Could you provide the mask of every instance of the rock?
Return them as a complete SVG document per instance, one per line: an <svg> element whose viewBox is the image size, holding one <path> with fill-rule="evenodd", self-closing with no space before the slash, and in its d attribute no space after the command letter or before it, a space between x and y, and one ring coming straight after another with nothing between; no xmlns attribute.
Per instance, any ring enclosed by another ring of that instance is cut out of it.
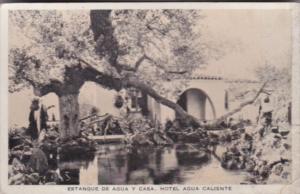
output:
<svg viewBox="0 0 300 194"><path fill-rule="evenodd" d="M287 136L288 135L290 131L280 131L280 135L283 136Z"/></svg>
<svg viewBox="0 0 300 194"><path fill-rule="evenodd" d="M23 143L23 139L21 137L17 136L15 137L13 137L9 138L9 149L11 149L17 146L22 144Z"/></svg>
<svg viewBox="0 0 300 194"><path fill-rule="evenodd" d="M276 138L275 140L275 137L272 145L272 147L273 147L277 149L280 148L281 144L281 139L280 138Z"/></svg>
<svg viewBox="0 0 300 194"><path fill-rule="evenodd" d="M143 169L145 170L136 170L131 172L129 176L129 182L127 183L132 184L153 184L154 182L152 176L151 178L151 174L148 169Z"/></svg>
<svg viewBox="0 0 300 194"><path fill-rule="evenodd" d="M50 154L55 155L57 154L57 144L53 143L55 142L45 141L47 142L43 142L40 146L40 148L48 157Z"/></svg>
<svg viewBox="0 0 300 194"><path fill-rule="evenodd" d="M261 167L259 171L260 176L264 179L268 178L268 177L270 174L271 170L268 165L264 165L266 166Z"/></svg>
<svg viewBox="0 0 300 194"><path fill-rule="evenodd" d="M279 164L275 166L273 172L275 175L280 176L283 170L283 166L280 164Z"/></svg>
<svg viewBox="0 0 300 194"><path fill-rule="evenodd" d="M289 172L283 172L281 176L282 178L286 180L290 179L291 173Z"/></svg>
<svg viewBox="0 0 300 194"><path fill-rule="evenodd" d="M51 140L57 140L55 139L59 137L59 133L54 130L50 130L50 128L47 133L47 138Z"/></svg>
<svg viewBox="0 0 300 194"><path fill-rule="evenodd" d="M23 150L24 148L24 144L20 144L18 145L13 147L12 150L14 151Z"/></svg>
<svg viewBox="0 0 300 194"><path fill-rule="evenodd" d="M211 145L218 145L219 143L219 136L218 135L213 133L209 133L208 136L210 146Z"/></svg>
<svg viewBox="0 0 300 194"><path fill-rule="evenodd" d="M227 169L233 170L237 170L238 168L238 164L237 160L233 159L228 160L225 164L222 164L222 166L223 166Z"/></svg>
<svg viewBox="0 0 300 194"><path fill-rule="evenodd" d="M291 145L286 143L283 144L283 145L286 150L290 150L291 149Z"/></svg>
<svg viewBox="0 0 300 194"><path fill-rule="evenodd" d="M170 145L174 143L174 142L170 137L165 134L164 133L163 137L165 140L167 145Z"/></svg>
<svg viewBox="0 0 300 194"><path fill-rule="evenodd" d="M247 131L242 138L240 138L233 140L232 145L228 147L227 151L222 155L221 160L222 167L230 170L239 169L245 169L245 171L249 172L249 181L256 184L265 184L280 183L278 184L286 183L290 178L290 169L286 166L290 165L289 161L291 161L291 148L290 144L291 140L289 130L290 126L279 125L271 127L269 132L266 132L264 126L257 126L254 130L254 127L247 127ZM227 133L225 130L221 134L223 139L226 139ZM276 161L280 161L278 165ZM282 169L281 165L285 166ZM233 132L239 131L238 129ZM280 160L279 158L285 158Z"/></svg>
<svg viewBox="0 0 300 194"><path fill-rule="evenodd" d="M165 140L157 133L155 133L152 135L154 143L157 145L164 145L165 144Z"/></svg>
<svg viewBox="0 0 300 194"><path fill-rule="evenodd" d="M246 133L245 133L244 137L245 141L253 141L253 138L250 134Z"/></svg>
<svg viewBox="0 0 300 194"><path fill-rule="evenodd" d="M58 183L54 182L49 182L45 183L45 185L56 185Z"/></svg>
<svg viewBox="0 0 300 194"><path fill-rule="evenodd" d="M247 158L239 149L239 144L236 144L231 147L224 153L223 154L221 158L221 163L222 167L228 169L232 170L243 169L246 167L245 160L245 158Z"/></svg>
<svg viewBox="0 0 300 194"><path fill-rule="evenodd" d="M26 184L32 185L36 185L39 184L40 178L39 174L37 173L33 173L29 175L26 175L26 182L25 180Z"/></svg>
<svg viewBox="0 0 300 194"><path fill-rule="evenodd" d="M20 162L17 158L14 158L12 162L12 171L15 172L21 172L25 171L25 165Z"/></svg>
<svg viewBox="0 0 300 194"><path fill-rule="evenodd" d="M23 152L20 150L16 150L18 151L11 151L10 155L11 153L10 159L13 160L16 158L16 159L21 160L22 158Z"/></svg>
<svg viewBox="0 0 300 194"><path fill-rule="evenodd" d="M49 170L43 178L43 181L45 184L50 183L57 183L62 179L59 174L55 171L53 170Z"/></svg>
<svg viewBox="0 0 300 194"><path fill-rule="evenodd" d="M246 160L245 164L245 168L247 172L253 172L254 169L256 165L255 161L252 159L248 159L250 160Z"/></svg>
<svg viewBox="0 0 300 194"><path fill-rule="evenodd" d="M29 160L32 154L32 151L27 151L23 153L22 160L21 160L23 163L27 163Z"/></svg>
<svg viewBox="0 0 300 194"><path fill-rule="evenodd" d="M42 174L46 172L48 168L48 162L47 158L45 154L42 150L38 148L34 148L32 151L32 154L28 162L28 166L34 170L34 171L39 173Z"/></svg>
<svg viewBox="0 0 300 194"><path fill-rule="evenodd" d="M8 183L10 185L19 185L24 184L25 180L25 176L21 173L18 173L9 178Z"/></svg>
<svg viewBox="0 0 300 194"><path fill-rule="evenodd" d="M81 144L88 144L88 140L84 138L79 138L80 145Z"/></svg>
<svg viewBox="0 0 300 194"><path fill-rule="evenodd" d="M276 127L272 127L271 130L272 133L279 133L279 129L277 125Z"/></svg>
<svg viewBox="0 0 300 194"><path fill-rule="evenodd" d="M73 140L72 140L66 144L70 145L68 146L76 146L80 144L77 142L78 141Z"/></svg>

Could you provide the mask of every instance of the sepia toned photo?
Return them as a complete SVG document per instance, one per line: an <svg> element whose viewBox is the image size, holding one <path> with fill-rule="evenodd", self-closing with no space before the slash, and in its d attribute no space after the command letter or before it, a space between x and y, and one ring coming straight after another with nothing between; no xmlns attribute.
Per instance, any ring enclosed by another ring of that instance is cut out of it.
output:
<svg viewBox="0 0 300 194"><path fill-rule="evenodd" d="M190 190L197 191L197 185L288 185L293 183L292 127L294 122L293 108L295 101L292 97L293 33L292 9L192 9L127 9L103 9L99 8L67 9L8 9L7 27L8 33L7 112L7 185L18 185L55 185L191 185Z"/></svg>

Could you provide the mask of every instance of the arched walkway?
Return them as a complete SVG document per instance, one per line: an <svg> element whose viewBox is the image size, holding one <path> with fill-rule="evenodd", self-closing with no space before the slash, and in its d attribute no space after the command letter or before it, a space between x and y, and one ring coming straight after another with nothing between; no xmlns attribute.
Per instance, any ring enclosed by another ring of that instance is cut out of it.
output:
<svg viewBox="0 0 300 194"><path fill-rule="evenodd" d="M195 88L191 88L186 90L179 96L179 98L177 102L181 107L191 115L192 115L202 120L211 120L216 118L216 113L214 105L212 101L208 95L203 91L201 89Z"/></svg>

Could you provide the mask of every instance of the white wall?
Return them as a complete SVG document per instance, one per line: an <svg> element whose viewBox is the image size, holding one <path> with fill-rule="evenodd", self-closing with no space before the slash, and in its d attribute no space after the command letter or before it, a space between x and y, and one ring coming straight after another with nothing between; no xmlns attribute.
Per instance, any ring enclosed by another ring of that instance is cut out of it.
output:
<svg viewBox="0 0 300 194"><path fill-rule="evenodd" d="M199 80L195 79L195 80L190 81L187 88L184 90L191 88L196 88L201 90L210 98L215 109L216 115L217 118L227 112L225 109L225 91L227 87L227 84L223 81L225 80ZM208 100L207 100L206 104L210 104ZM207 109L207 111L212 111L208 109Z"/></svg>
<svg viewBox="0 0 300 194"><path fill-rule="evenodd" d="M211 120L226 113L225 106L225 91L227 87L223 80L192 80L188 82L186 87L181 89L181 94L175 97L171 97L174 99L171 101L175 102L179 99L180 95L189 89L198 89L204 92L210 99L199 96L199 91L195 90L191 90L187 92L187 112L194 116L202 119ZM175 112L171 109L163 105L162 104L160 110L161 114L161 123L165 123L168 119L173 120L175 117ZM148 105L148 109L154 113L150 114L153 119L153 114L158 114L156 109L154 107L154 103L151 101L156 101L149 96ZM212 105L210 102L211 99ZM169 96L171 95L166 95Z"/></svg>
<svg viewBox="0 0 300 194"><path fill-rule="evenodd" d="M202 120L205 120L205 111L206 105L205 107L206 101L206 96L203 96L206 94L204 94L198 90L189 90L186 92L187 108L187 112L191 115Z"/></svg>
<svg viewBox="0 0 300 194"><path fill-rule="evenodd" d="M117 116L121 115L120 114L120 109L119 109L114 106L115 98L117 94L118 93L114 90L109 90L98 85L92 82L86 82L80 90L79 101L81 103L88 103L96 107L100 110L100 114L103 114L108 113Z"/></svg>
<svg viewBox="0 0 300 194"><path fill-rule="evenodd" d="M239 106L241 102L239 101L233 102L229 102L229 108L227 111L225 108L225 92L231 84L223 80L199 80L195 79L188 82L187 86L181 90L181 94L190 89L199 89L205 93L209 98L201 99L195 90L191 90L187 92L187 112L194 116L200 118L204 118L204 112L206 120L211 120L219 117ZM243 110L232 116L238 118L249 119L255 121L257 116L258 108L256 105L250 105L243 108ZM175 117L175 112L171 109L161 104L161 121L163 124L169 119L173 120ZM156 109L152 108L153 104L148 104L150 111L156 112ZM173 99L173 102L175 102L179 99L180 95ZM215 111L215 116L214 114L213 107ZM251 83L249 86L253 87ZM154 101L151 97L150 100ZM258 84L254 85L254 87ZM230 93L227 95L231 95ZM158 114L154 113L152 114Z"/></svg>
<svg viewBox="0 0 300 194"><path fill-rule="evenodd" d="M8 111L9 127L27 127L29 123L29 115L31 102L34 97L35 97L32 90L30 89L25 89L19 92L9 94L8 103ZM51 119L52 119L52 114L54 114L57 120L59 117L58 103L58 99L57 96L53 93L51 93L41 98L42 103L47 106L54 105L55 105L55 108L50 109L48 113Z"/></svg>

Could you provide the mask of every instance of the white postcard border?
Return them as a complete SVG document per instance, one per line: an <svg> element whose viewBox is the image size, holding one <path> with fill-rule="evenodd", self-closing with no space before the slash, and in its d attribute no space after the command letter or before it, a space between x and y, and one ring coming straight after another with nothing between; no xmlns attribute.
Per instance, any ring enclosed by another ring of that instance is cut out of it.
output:
<svg viewBox="0 0 300 194"><path fill-rule="evenodd" d="M8 81L7 77L8 73L8 34L7 27L8 10L19 9L97 9L164 9L235 9L289 9L293 10L293 63L292 67L293 71L292 78L292 93L293 105L292 109L293 123L292 129L293 137L292 149L293 159L293 179L292 184L286 185L198 185L202 188L212 186L226 186L231 187L231 191L182 191L183 187L192 186L196 185L154 185L150 187L156 188L156 192L168 194L181 193L218 193L257 194L295 194L300 192L297 188L300 188L300 183L299 179L300 171L300 111L300 38L300 27L299 23L300 13L300 6L296 3L64 3L60 4L40 3L35 4L3 4L1 8L1 62L0 71L1 75L0 90L0 117L1 149L0 172L1 178L0 193L12 194L19 193L30 194L51 193L74 193L79 191L69 191L76 187L97 187L102 188L102 185L94 186L64 186L50 185L32 186L28 185L24 186L8 186L8 167L7 163L8 159L8 99ZM121 187L128 188L128 191L99 191L103 193L109 193L113 194L118 193L153 193L153 191L147 191L143 190L150 186L145 185L134 185L136 186L127 185L119 186ZM161 191L160 188L166 186L176 186L181 191ZM99 192L97 191L82 191L79 193L94 192ZM131 190L135 187L135 191ZM140 187L143 191L139 191ZM107 186L111 188L114 186Z"/></svg>

